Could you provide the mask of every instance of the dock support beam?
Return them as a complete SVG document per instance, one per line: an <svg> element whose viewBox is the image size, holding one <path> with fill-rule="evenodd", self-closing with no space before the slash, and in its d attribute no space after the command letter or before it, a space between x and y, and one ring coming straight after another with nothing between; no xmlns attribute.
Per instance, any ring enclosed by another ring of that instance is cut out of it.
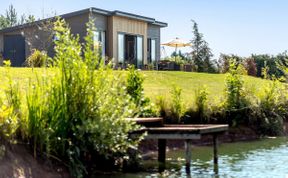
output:
<svg viewBox="0 0 288 178"><path fill-rule="evenodd" d="M158 156L159 168L159 172L163 172L165 168L166 152L166 139L158 139Z"/></svg>
<svg viewBox="0 0 288 178"><path fill-rule="evenodd" d="M217 134L213 134L213 145L214 159L214 164L217 165L218 165L218 141Z"/></svg>
<svg viewBox="0 0 288 178"><path fill-rule="evenodd" d="M191 141L192 140L189 139L185 140L185 152L186 168L186 172L189 173L190 173L190 169L192 156L192 152Z"/></svg>

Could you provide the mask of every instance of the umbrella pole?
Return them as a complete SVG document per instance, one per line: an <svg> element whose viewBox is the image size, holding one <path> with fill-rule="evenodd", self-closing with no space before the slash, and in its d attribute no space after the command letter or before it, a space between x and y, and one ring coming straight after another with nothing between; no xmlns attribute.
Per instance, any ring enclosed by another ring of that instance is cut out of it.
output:
<svg viewBox="0 0 288 178"><path fill-rule="evenodd" d="M176 63L177 50L177 46L176 44L175 51L175 57L174 55L175 59L174 59Z"/></svg>

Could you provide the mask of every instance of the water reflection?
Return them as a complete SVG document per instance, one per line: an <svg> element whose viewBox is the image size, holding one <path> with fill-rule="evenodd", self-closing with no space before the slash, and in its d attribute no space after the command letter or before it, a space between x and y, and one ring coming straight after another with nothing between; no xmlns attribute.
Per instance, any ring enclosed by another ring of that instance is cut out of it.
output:
<svg viewBox="0 0 288 178"><path fill-rule="evenodd" d="M213 159L213 151L212 147L192 147L192 162L189 172L185 167L184 150L181 150L168 152L167 156L166 169L161 173L157 173L158 165L156 161L154 161L156 172L152 173L123 174L119 175L115 175L115 177L129 178L140 177L150 178L159 177L177 177L175 178L184 177L211 177L215 178L230 177L240 178L253 177L269 178L278 177L287 177L288 173L288 144L286 137L274 139L265 139L258 141L223 144L219 144L219 164L214 166Z"/></svg>

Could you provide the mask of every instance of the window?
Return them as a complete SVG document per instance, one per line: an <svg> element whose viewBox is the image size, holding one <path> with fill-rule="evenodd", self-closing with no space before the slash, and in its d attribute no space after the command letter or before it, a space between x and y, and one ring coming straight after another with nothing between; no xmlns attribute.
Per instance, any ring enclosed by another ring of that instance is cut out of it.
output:
<svg viewBox="0 0 288 178"><path fill-rule="evenodd" d="M157 40L153 39L151 41L151 61L152 63L156 61L156 41Z"/></svg>
<svg viewBox="0 0 288 178"><path fill-rule="evenodd" d="M137 36L137 67L140 68L142 67L143 63L143 37L139 36Z"/></svg>
<svg viewBox="0 0 288 178"><path fill-rule="evenodd" d="M147 57L148 59L148 63L152 63L156 61L156 39L151 39L151 38L147 40L147 44L148 42L147 46L148 46L147 50L148 54Z"/></svg>
<svg viewBox="0 0 288 178"><path fill-rule="evenodd" d="M105 41L105 31L96 31L95 30L93 39L94 41L94 45L95 49L99 49L99 51L103 58L104 56L105 58L105 49L106 51L105 44L106 46Z"/></svg>
<svg viewBox="0 0 288 178"><path fill-rule="evenodd" d="M124 34L118 34L118 63L124 63Z"/></svg>

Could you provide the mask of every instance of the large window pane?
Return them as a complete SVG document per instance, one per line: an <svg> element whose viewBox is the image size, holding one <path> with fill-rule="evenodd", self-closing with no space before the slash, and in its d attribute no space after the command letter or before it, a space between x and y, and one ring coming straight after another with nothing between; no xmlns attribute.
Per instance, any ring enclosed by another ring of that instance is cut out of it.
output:
<svg viewBox="0 0 288 178"><path fill-rule="evenodd" d="M93 42L94 40L94 45L95 49L99 49L100 43L100 32L98 31L94 31Z"/></svg>
<svg viewBox="0 0 288 178"><path fill-rule="evenodd" d="M105 54L106 48L105 47L106 43L105 38L106 34L105 36L105 31L102 31L101 34L101 42L102 56L105 57L106 55Z"/></svg>
<svg viewBox="0 0 288 178"><path fill-rule="evenodd" d="M156 41L157 40L153 39L151 41L151 61L152 63L156 61Z"/></svg>
<svg viewBox="0 0 288 178"><path fill-rule="evenodd" d="M124 63L124 34L118 34L118 63Z"/></svg>
<svg viewBox="0 0 288 178"><path fill-rule="evenodd" d="M137 36L137 67L140 68L142 67L143 61L143 37L139 36Z"/></svg>
<svg viewBox="0 0 288 178"><path fill-rule="evenodd" d="M101 57L105 57L105 32L103 31L95 31L94 34L93 38L94 42L94 48L97 50L99 50L99 53L103 56Z"/></svg>

